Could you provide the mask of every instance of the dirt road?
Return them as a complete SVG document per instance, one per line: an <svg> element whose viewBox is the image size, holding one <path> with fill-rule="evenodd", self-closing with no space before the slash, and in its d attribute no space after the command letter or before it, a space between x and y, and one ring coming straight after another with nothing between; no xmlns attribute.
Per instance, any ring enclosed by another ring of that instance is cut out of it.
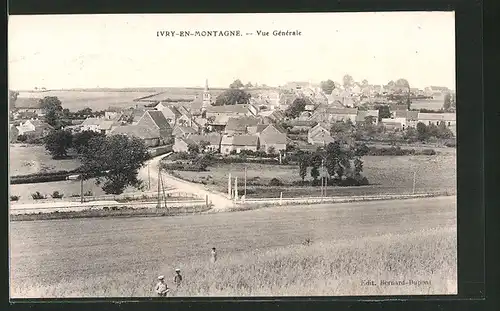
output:
<svg viewBox="0 0 500 311"><path fill-rule="evenodd" d="M202 185L191 183L175 177L163 171L162 170L163 187L172 187L184 192L193 194L202 199L205 199L208 195L208 200L213 204L212 208L215 210L224 210L233 206L233 202L224 194L210 190ZM150 183L152 189L157 189L158 185L158 169L160 160L167 155L160 155L149 160L146 165L139 172L139 178L143 180L148 184ZM148 165L149 167L149 174L148 171Z"/></svg>

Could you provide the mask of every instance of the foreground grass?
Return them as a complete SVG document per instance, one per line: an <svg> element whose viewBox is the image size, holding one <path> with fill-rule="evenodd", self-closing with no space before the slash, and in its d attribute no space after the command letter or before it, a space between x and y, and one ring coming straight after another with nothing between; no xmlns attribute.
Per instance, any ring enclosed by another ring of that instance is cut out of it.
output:
<svg viewBox="0 0 500 311"><path fill-rule="evenodd" d="M361 295L456 294L457 273L456 268L456 230L451 228L439 228L403 234L389 234L361 239L312 243L308 245L296 245L222 254L216 264L211 264L206 257L196 257L189 259L180 266L183 272L184 280L182 287L172 292L172 296L250 296ZM155 269L123 272L117 274L109 273L82 279L67 277L58 282L50 283L25 279L11 283L11 296L16 297L134 297L154 296L153 288L158 274L165 274L168 285L172 286L173 271L176 267L167 264L159 263ZM411 281L421 284L397 285L381 285L380 281ZM375 286L364 286L361 281L374 280Z"/></svg>

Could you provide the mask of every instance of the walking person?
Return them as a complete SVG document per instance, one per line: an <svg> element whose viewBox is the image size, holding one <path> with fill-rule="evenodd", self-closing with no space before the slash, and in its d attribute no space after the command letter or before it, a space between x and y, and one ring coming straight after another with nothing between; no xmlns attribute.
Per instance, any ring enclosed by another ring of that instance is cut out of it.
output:
<svg viewBox="0 0 500 311"><path fill-rule="evenodd" d="M217 260L217 254L216 249L214 246L211 251L211 257L210 259L212 263L215 263Z"/></svg>
<svg viewBox="0 0 500 311"><path fill-rule="evenodd" d="M162 275L158 277L158 279L159 281L156 286L155 289L156 292L159 297L167 297L169 290L168 286L167 285L164 280L164 276Z"/></svg>
<svg viewBox="0 0 500 311"><path fill-rule="evenodd" d="M182 276L180 272L180 269L176 269L175 271L176 273L173 279L173 281L177 288L179 288L181 286L182 280Z"/></svg>

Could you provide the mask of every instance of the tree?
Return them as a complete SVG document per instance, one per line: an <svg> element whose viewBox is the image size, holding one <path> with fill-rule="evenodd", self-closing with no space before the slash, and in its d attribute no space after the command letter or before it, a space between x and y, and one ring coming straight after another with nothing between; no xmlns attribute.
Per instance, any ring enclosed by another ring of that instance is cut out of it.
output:
<svg viewBox="0 0 500 311"><path fill-rule="evenodd" d="M11 107L14 107L15 101L16 101L19 94L19 92L15 91L9 90L9 98L11 105Z"/></svg>
<svg viewBox="0 0 500 311"><path fill-rule="evenodd" d="M430 137L429 132L427 127L424 123L420 122L417 125L417 139L420 141L425 141Z"/></svg>
<svg viewBox="0 0 500 311"><path fill-rule="evenodd" d="M443 109L446 111L450 109L451 107L451 97L450 93L446 93L444 97Z"/></svg>
<svg viewBox="0 0 500 311"><path fill-rule="evenodd" d="M81 167L82 173L84 179L97 178L96 184L101 185L106 194L121 194L128 185L138 188L142 188L142 181L138 179L138 171L150 157L146 146L141 139L134 137L131 138L124 135L113 135L111 136L98 136L91 138L80 157L82 165Z"/></svg>
<svg viewBox="0 0 500 311"><path fill-rule="evenodd" d="M246 88L250 88L254 86L251 84L253 83L249 82L245 85Z"/></svg>
<svg viewBox="0 0 500 311"><path fill-rule="evenodd" d="M243 83L238 79L236 80L232 83L231 83L229 87L232 89L236 89L244 87Z"/></svg>
<svg viewBox="0 0 500 311"><path fill-rule="evenodd" d="M88 148L88 144L91 139L98 136L102 137L106 136L105 135L101 133L88 130L80 132L73 134L72 148L73 147L79 155L80 155L87 146Z"/></svg>
<svg viewBox="0 0 500 311"><path fill-rule="evenodd" d="M366 79L365 78L362 82L362 86L364 87L368 86L368 80Z"/></svg>
<svg viewBox="0 0 500 311"><path fill-rule="evenodd" d="M196 155L200 153L200 149L198 145L197 144L189 143L188 146L188 153L192 155Z"/></svg>
<svg viewBox="0 0 500 311"><path fill-rule="evenodd" d="M57 97L51 96L47 96L40 100L40 105L44 112L45 116L45 121L50 125L56 128L60 128L60 120L63 110L61 101Z"/></svg>
<svg viewBox="0 0 500 311"><path fill-rule="evenodd" d="M315 182L317 180L320 174L319 171L319 167L317 166L313 166L311 170L311 176Z"/></svg>
<svg viewBox="0 0 500 311"><path fill-rule="evenodd" d="M382 118L390 118L391 116L390 108L386 105L376 105L374 108L379 111L379 120L380 122Z"/></svg>
<svg viewBox="0 0 500 311"><path fill-rule="evenodd" d="M406 99L405 101L407 105L407 109L410 109L411 104L410 93L410 85L408 81L406 79L400 78L395 82L395 86L396 86L401 89L403 89L405 90L407 94Z"/></svg>
<svg viewBox="0 0 500 311"><path fill-rule="evenodd" d="M67 150L71 147L72 143L72 135L70 131L62 130L52 130L45 138L45 148L51 155L53 159L59 159L63 158L67 156Z"/></svg>
<svg viewBox="0 0 500 311"><path fill-rule="evenodd" d="M217 97L214 105L217 106L229 105L242 104L248 104L251 97L252 96L248 93L242 90L238 89L230 89L225 91L218 96Z"/></svg>
<svg viewBox="0 0 500 311"><path fill-rule="evenodd" d="M301 178L303 182L307 173L308 161L308 155L303 153L299 155L298 163L299 165L299 175Z"/></svg>
<svg viewBox="0 0 500 311"><path fill-rule="evenodd" d="M206 152L207 148L210 144L210 142L206 141L201 141L199 144L199 148L202 153Z"/></svg>
<svg viewBox="0 0 500 311"><path fill-rule="evenodd" d="M293 101L293 103L285 110L285 115L290 118L293 119L297 118L305 109L305 107L307 104L306 100L302 98L298 98Z"/></svg>
<svg viewBox="0 0 500 311"><path fill-rule="evenodd" d="M325 81L322 81L321 84L321 89L322 89L324 93L328 95L332 93L332 92L335 88L335 82L329 79Z"/></svg>
<svg viewBox="0 0 500 311"><path fill-rule="evenodd" d="M353 77L348 74L345 74L343 78L343 83L344 89L348 89L349 88L354 84L354 80Z"/></svg>

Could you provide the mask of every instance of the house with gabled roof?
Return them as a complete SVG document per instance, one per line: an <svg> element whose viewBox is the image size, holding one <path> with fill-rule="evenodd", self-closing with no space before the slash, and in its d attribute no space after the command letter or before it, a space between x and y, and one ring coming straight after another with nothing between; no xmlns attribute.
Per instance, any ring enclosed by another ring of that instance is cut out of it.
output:
<svg viewBox="0 0 500 311"><path fill-rule="evenodd" d="M189 148L190 145L194 145L196 143L195 142L188 138L184 137L175 137L174 142L174 143L172 146L172 150L175 152L188 152Z"/></svg>
<svg viewBox="0 0 500 311"><path fill-rule="evenodd" d="M47 123L43 121L39 120L28 120L23 123L20 123L19 127L17 125L18 135L22 135L29 136L33 138L41 138L47 136L53 129L54 128Z"/></svg>
<svg viewBox="0 0 500 311"><path fill-rule="evenodd" d="M363 123L367 121L367 118L371 118L369 119L376 125L378 124L379 116L379 110L369 110L363 111L365 110L359 110L357 115L356 118L356 124L361 123Z"/></svg>
<svg viewBox="0 0 500 311"><path fill-rule="evenodd" d="M167 104L161 102L155 106L155 109L162 112L165 117L172 128L176 123L177 125L178 118L182 115L181 113L175 106Z"/></svg>
<svg viewBox="0 0 500 311"><path fill-rule="evenodd" d="M190 127L186 126L176 125L173 130L171 134L175 137L188 137L192 134L197 134L198 132L194 129Z"/></svg>
<svg viewBox="0 0 500 311"><path fill-rule="evenodd" d="M358 108L340 108L320 107L315 111L311 117L311 120L314 120L318 122L330 122L345 121L349 120L354 123L356 122L356 118L358 113Z"/></svg>
<svg viewBox="0 0 500 311"><path fill-rule="evenodd" d="M256 133L259 137L260 145L260 149L264 151L268 152L270 148L274 149L276 151L281 151L286 150L287 139L286 130L281 127L281 126L273 124L268 124L263 130Z"/></svg>
<svg viewBox="0 0 500 311"><path fill-rule="evenodd" d="M147 127L157 133L161 139L161 144L164 144L170 142L172 138L172 128L162 112L157 110L147 110L139 120L137 124L141 126Z"/></svg>
<svg viewBox="0 0 500 311"><path fill-rule="evenodd" d="M443 124L448 127L456 126L456 114L454 113L423 113L419 112L418 115L418 122L422 122L426 125L435 124L433 125L438 125Z"/></svg>
<svg viewBox="0 0 500 311"><path fill-rule="evenodd" d="M247 127L251 126L255 126L259 124L263 123L262 119L254 117L240 117L236 118L232 117L233 118L229 118L224 130L224 133L228 135L237 135L244 134L248 133Z"/></svg>
<svg viewBox="0 0 500 311"><path fill-rule="evenodd" d="M189 136L189 139L196 144L200 145L202 142L206 142L205 150L207 151L214 152L220 152L220 147L222 136L222 135L214 133L209 133L211 134L204 135L194 134Z"/></svg>
<svg viewBox="0 0 500 311"><path fill-rule="evenodd" d="M115 127L111 130L110 135L124 135L130 137L135 137L140 139L144 142L147 147L155 147L161 145L162 139L160 136L159 132L149 127L144 125L132 124L126 124L128 125L123 125Z"/></svg>
<svg viewBox="0 0 500 311"><path fill-rule="evenodd" d="M95 118L91 117L86 119L79 125L80 130L83 131L91 131L104 134L109 134L113 127L118 125L117 121L107 119L103 118Z"/></svg>
<svg viewBox="0 0 500 311"><path fill-rule="evenodd" d="M42 116L44 115L43 110L41 106L41 98L33 98L17 97L17 98L14 103L13 108L17 113L32 113L36 115L37 116Z"/></svg>
<svg viewBox="0 0 500 311"><path fill-rule="evenodd" d="M236 136L226 135L222 136L221 143L221 154L229 154L232 150L236 151L236 153L240 153L243 150L259 151L259 136L253 135L243 134L245 135L234 135Z"/></svg>
<svg viewBox="0 0 500 311"><path fill-rule="evenodd" d="M314 144L325 145L329 143L334 141L334 140L331 136L330 130L326 124L322 123L318 123L317 125L311 128L308 132L308 143L310 144Z"/></svg>

